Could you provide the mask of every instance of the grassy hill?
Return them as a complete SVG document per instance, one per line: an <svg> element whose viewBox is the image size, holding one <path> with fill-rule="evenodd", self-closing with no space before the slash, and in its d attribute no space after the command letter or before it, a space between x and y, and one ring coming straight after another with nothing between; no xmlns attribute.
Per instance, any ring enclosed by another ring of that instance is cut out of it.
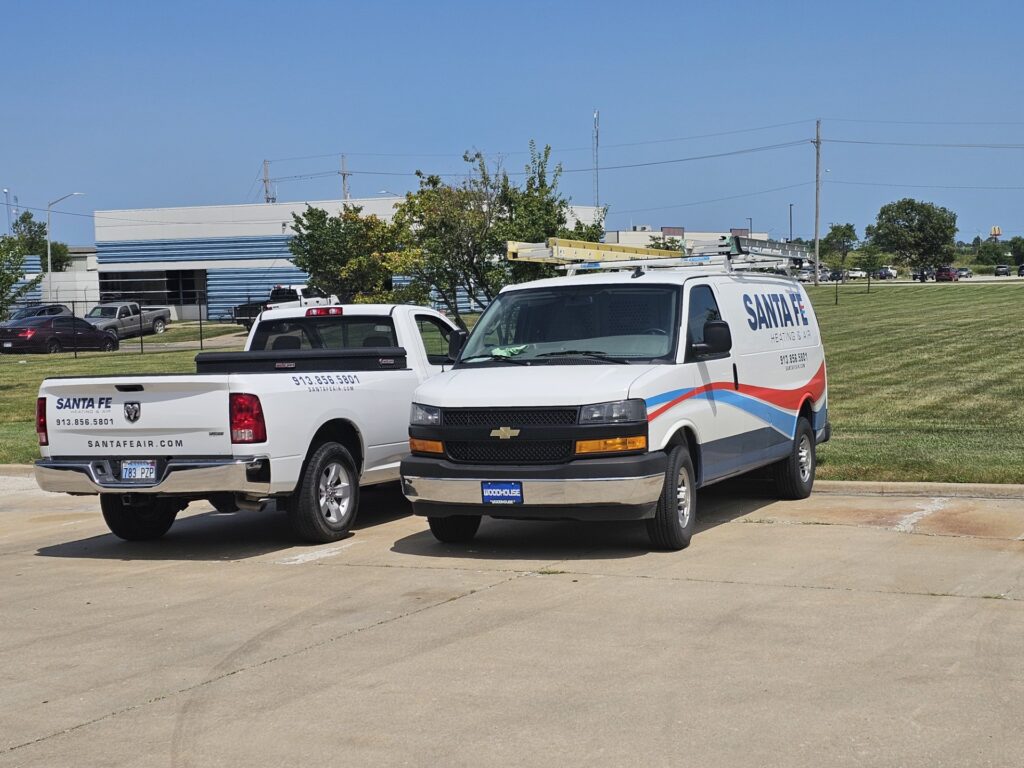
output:
<svg viewBox="0 0 1024 768"><path fill-rule="evenodd" d="M833 440L820 449L819 477L834 479L903 480L1024 483L1024 341L1020 330L1024 311L1024 282L1008 284L874 284L869 295L863 283L841 287L840 306L834 306L833 286L810 289L826 343ZM0 356L0 462L29 462L38 455L32 419L37 386L46 375L193 371L193 350L142 355L82 355L79 360L39 356Z"/></svg>

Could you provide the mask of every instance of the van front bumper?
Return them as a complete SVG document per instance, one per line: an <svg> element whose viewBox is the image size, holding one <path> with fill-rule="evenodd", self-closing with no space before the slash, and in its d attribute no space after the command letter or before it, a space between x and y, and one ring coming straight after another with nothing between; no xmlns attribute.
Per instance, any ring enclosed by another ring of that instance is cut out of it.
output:
<svg viewBox="0 0 1024 768"><path fill-rule="evenodd" d="M200 497L205 494L230 492L264 496L270 493L270 466L268 457L255 456L251 457L216 457L166 460L158 463L156 481L145 482L120 480L116 460L98 459L58 458L38 460L35 465L35 478L41 490L74 494L125 493L143 493Z"/></svg>
<svg viewBox="0 0 1024 768"><path fill-rule="evenodd" d="M524 519L625 520L653 518L664 483L666 460L664 453L648 453L634 456L579 460L555 465L471 465L418 456L407 457L402 463L402 487L416 514L433 517L472 515ZM522 504L483 504L483 484L487 482L521 482Z"/></svg>

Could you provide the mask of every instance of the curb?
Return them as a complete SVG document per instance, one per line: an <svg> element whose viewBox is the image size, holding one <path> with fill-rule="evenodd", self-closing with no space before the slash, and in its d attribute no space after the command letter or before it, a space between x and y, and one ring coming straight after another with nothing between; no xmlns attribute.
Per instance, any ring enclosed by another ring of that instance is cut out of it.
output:
<svg viewBox="0 0 1024 768"><path fill-rule="evenodd" d="M946 497L992 499L1024 499L1024 485L1020 484L952 483L926 482L854 481L816 480L812 491L817 494L923 497Z"/></svg>
<svg viewBox="0 0 1024 768"><path fill-rule="evenodd" d="M0 476L11 477L34 477L34 464L0 464Z"/></svg>

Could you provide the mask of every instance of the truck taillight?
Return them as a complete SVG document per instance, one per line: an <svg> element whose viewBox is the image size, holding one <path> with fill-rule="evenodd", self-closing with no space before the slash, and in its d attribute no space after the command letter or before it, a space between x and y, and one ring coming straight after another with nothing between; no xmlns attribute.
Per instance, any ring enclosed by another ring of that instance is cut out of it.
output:
<svg viewBox="0 0 1024 768"><path fill-rule="evenodd" d="M39 444L41 446L48 446L48 437L46 411L46 399L43 397L38 397L36 405L36 428Z"/></svg>
<svg viewBox="0 0 1024 768"><path fill-rule="evenodd" d="M229 398L231 442L235 444L262 443L266 441L267 435L264 416L259 398L255 395L242 393L230 393Z"/></svg>
<svg viewBox="0 0 1024 768"><path fill-rule="evenodd" d="M307 317L314 316L338 316L343 315L343 308L339 306L332 306L328 307L314 307L307 310L306 315Z"/></svg>

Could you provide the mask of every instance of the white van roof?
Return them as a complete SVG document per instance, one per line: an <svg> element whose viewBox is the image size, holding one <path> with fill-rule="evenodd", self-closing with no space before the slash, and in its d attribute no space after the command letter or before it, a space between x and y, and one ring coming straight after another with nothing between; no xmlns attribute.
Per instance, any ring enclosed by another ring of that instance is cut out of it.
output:
<svg viewBox="0 0 1024 768"><path fill-rule="evenodd" d="M634 271L605 271L548 278L506 286L501 293L534 288L543 288L576 285L630 284L640 286L647 284L661 284L682 285L688 280L711 277L728 281L747 279L781 281L788 283L796 283L795 279L788 276L765 272L745 271L738 270L733 272L725 273L719 268L686 267L675 269L654 269L642 271L638 277Z"/></svg>

